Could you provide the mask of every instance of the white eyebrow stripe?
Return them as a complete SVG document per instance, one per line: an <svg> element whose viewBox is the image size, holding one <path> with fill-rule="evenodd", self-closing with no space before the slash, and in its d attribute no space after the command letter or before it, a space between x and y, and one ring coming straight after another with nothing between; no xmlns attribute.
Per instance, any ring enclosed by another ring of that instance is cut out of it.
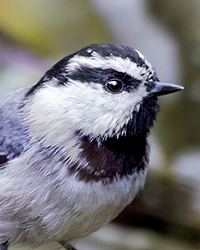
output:
<svg viewBox="0 0 200 250"><path fill-rule="evenodd" d="M143 67L138 66L135 62L131 61L128 57L124 59L120 57L117 57L112 55L108 57L102 57L99 53L95 52L93 52L91 57L87 57L78 55L76 55L70 59L67 65L66 69L68 72L72 72L83 66L85 67L94 68L109 69L113 69L120 72L124 72L128 74L133 77L137 76L138 79L142 79L142 78L141 74L146 73L147 69ZM145 64L151 69L152 67L150 63L148 63L145 59Z"/></svg>
<svg viewBox="0 0 200 250"><path fill-rule="evenodd" d="M135 50L138 54L141 59L146 62L147 62L147 61L145 57L136 49ZM149 63L147 63L147 64L148 64Z"/></svg>

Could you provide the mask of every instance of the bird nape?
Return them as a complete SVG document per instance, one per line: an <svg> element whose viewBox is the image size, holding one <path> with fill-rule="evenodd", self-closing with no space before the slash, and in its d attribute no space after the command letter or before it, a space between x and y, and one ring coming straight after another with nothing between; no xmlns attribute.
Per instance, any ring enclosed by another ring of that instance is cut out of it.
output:
<svg viewBox="0 0 200 250"><path fill-rule="evenodd" d="M0 246L0 250L7 250L8 246L15 244L31 246L37 246L52 242L58 242L67 249L74 249L70 244L96 231L114 218L133 200L139 189L144 186L147 169L149 154L147 138L159 109L157 101L158 96L174 92L184 88L178 85L159 82L154 69L141 53L129 47L106 44L93 44L64 58L47 71L40 81L32 87L18 90L7 95L0 102Z"/></svg>

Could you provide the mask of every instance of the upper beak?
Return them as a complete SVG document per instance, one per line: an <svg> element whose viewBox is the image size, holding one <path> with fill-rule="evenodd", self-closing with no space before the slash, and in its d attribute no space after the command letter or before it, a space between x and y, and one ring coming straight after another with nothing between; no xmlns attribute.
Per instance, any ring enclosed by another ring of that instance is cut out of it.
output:
<svg viewBox="0 0 200 250"><path fill-rule="evenodd" d="M158 96L168 94L184 89L185 88L179 85L168 83L161 82L155 81L154 84L155 84L153 88L151 89L149 93L150 95L154 95Z"/></svg>

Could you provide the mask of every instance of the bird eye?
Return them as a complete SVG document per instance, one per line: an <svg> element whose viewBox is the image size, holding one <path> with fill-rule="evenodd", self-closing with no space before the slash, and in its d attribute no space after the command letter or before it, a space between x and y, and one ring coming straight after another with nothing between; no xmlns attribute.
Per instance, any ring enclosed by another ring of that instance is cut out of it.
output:
<svg viewBox="0 0 200 250"><path fill-rule="evenodd" d="M117 79L114 79L107 81L105 85L106 89L110 92L115 93L120 93L123 89L123 85L122 81L121 81Z"/></svg>

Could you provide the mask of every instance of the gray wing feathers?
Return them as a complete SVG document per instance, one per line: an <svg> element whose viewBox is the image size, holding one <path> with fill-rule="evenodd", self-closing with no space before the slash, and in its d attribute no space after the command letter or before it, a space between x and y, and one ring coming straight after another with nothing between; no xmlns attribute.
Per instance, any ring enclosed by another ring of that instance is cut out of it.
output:
<svg viewBox="0 0 200 250"><path fill-rule="evenodd" d="M0 164L4 163L19 156L23 151L27 150L28 145L30 141L30 137L28 135L26 127L24 124L24 120L23 113L21 109L24 103L25 94L29 89L21 89L7 95L0 100Z"/></svg>

